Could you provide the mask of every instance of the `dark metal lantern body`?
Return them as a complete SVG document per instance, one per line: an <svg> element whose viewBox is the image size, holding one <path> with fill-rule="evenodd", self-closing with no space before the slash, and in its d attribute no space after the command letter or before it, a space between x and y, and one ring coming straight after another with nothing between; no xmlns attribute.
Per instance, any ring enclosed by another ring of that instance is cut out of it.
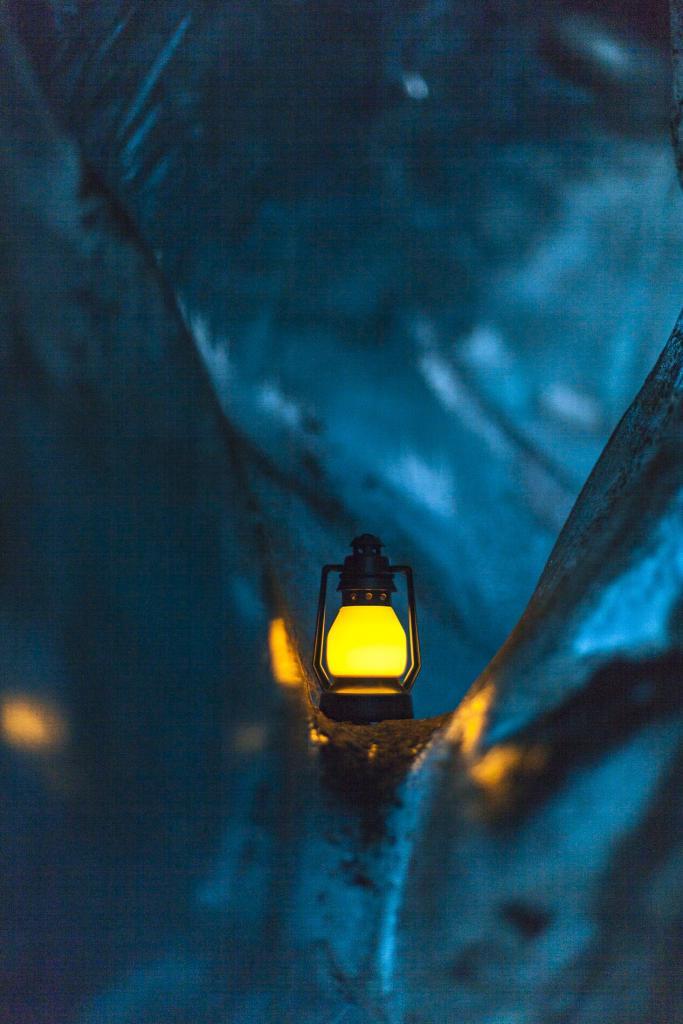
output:
<svg viewBox="0 0 683 1024"><path fill-rule="evenodd" d="M383 545L378 536L364 534L352 540L353 553L345 558L343 565L329 564L322 568L313 657L313 667L321 688L320 708L329 718L360 723L388 719L413 717L410 690L421 668L412 568L405 565L390 565L389 561L381 552ZM397 590L394 580L397 575L405 576L407 604L407 638L408 660L404 674L398 678L374 677L337 677L331 674L326 663L328 580L331 572L340 575L337 590L341 595L340 605L390 606L392 596ZM382 682L383 693L372 692L373 685Z"/></svg>

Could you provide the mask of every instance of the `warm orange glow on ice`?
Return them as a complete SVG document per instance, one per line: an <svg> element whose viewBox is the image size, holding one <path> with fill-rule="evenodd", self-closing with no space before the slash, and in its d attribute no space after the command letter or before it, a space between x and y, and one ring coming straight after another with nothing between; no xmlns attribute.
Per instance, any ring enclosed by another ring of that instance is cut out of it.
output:
<svg viewBox="0 0 683 1024"><path fill-rule="evenodd" d="M2 702L0 717L0 727L3 739L11 746L26 749L43 750L59 746L66 738L66 728L63 720L51 707L41 702L24 698L5 698Z"/></svg>
<svg viewBox="0 0 683 1024"><path fill-rule="evenodd" d="M312 725L309 728L309 739L314 745L323 746L329 743L329 736L319 730Z"/></svg>
<svg viewBox="0 0 683 1024"><path fill-rule="evenodd" d="M449 732L449 739L459 746L465 761L465 767L472 782L484 792L487 798L502 808L511 798L516 784L524 777L535 774L541 770L547 761L547 751L541 744L531 746L515 743L502 743L480 754L480 742L487 725L496 694L496 688L492 682L488 682L470 696L466 696L456 711Z"/></svg>
<svg viewBox="0 0 683 1024"><path fill-rule="evenodd" d="M470 754L474 752L486 725L489 713L495 694L495 687L490 683L471 696L466 696L456 711L451 728L451 737L460 740L461 748L464 754Z"/></svg>
<svg viewBox="0 0 683 1024"><path fill-rule="evenodd" d="M492 749L485 754L483 758L470 766L470 774L475 783L487 789L496 788L507 779L511 772L518 768L522 760L522 750L516 745L504 745Z"/></svg>
<svg viewBox="0 0 683 1024"><path fill-rule="evenodd" d="M547 760L547 752L542 745L527 747L515 744L504 744L491 749L479 760L469 766L469 774L473 781L491 796L499 800L511 791L510 787L521 777L538 773L544 766Z"/></svg>
<svg viewBox="0 0 683 1024"><path fill-rule="evenodd" d="M299 685L303 680L301 668L283 618L277 618L270 621L268 640L272 673L277 682L285 686L293 687Z"/></svg>

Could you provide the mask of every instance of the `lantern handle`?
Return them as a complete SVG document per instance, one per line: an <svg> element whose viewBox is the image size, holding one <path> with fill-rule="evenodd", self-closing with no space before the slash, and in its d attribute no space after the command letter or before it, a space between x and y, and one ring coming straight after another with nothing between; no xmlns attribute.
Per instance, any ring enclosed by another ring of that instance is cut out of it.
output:
<svg viewBox="0 0 683 1024"><path fill-rule="evenodd" d="M412 568L407 565L391 565L388 571L394 574L400 574L405 575L408 605L409 638L410 654L410 666L401 684L404 689L408 690L412 685L421 669L421 657L416 617L414 585Z"/></svg>
<svg viewBox="0 0 683 1024"><path fill-rule="evenodd" d="M323 651L325 631L328 577L331 572L342 573L344 566L335 564L327 564L322 567L321 574L321 581L316 623L313 656L313 668L322 687L329 689L333 686L324 664Z"/></svg>

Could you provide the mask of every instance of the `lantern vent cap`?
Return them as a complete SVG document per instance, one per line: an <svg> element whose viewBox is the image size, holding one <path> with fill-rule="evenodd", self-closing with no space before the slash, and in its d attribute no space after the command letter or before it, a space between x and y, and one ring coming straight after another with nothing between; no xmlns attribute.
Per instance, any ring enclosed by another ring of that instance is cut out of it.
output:
<svg viewBox="0 0 683 1024"><path fill-rule="evenodd" d="M379 537L365 532L353 539L351 543L353 553L345 558L338 588L345 595L352 591L358 592L355 599L360 600L360 592L366 592L366 601L372 601L376 593L381 592L388 596L396 590L388 558L380 553L384 545Z"/></svg>
<svg viewBox="0 0 683 1024"><path fill-rule="evenodd" d="M355 554L379 554L384 545L379 537L368 533L364 533L355 538L351 542L351 546Z"/></svg>

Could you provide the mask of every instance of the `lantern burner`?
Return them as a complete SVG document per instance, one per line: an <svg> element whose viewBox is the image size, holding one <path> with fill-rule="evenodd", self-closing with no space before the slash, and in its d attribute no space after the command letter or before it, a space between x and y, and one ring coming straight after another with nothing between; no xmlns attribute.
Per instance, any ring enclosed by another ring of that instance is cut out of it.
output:
<svg viewBox="0 0 683 1024"><path fill-rule="evenodd" d="M351 542L353 554L346 557L344 561L337 590L341 592L343 605L379 605L391 603L391 593L396 591L388 559L381 554L382 542L379 537L369 534L362 534Z"/></svg>

